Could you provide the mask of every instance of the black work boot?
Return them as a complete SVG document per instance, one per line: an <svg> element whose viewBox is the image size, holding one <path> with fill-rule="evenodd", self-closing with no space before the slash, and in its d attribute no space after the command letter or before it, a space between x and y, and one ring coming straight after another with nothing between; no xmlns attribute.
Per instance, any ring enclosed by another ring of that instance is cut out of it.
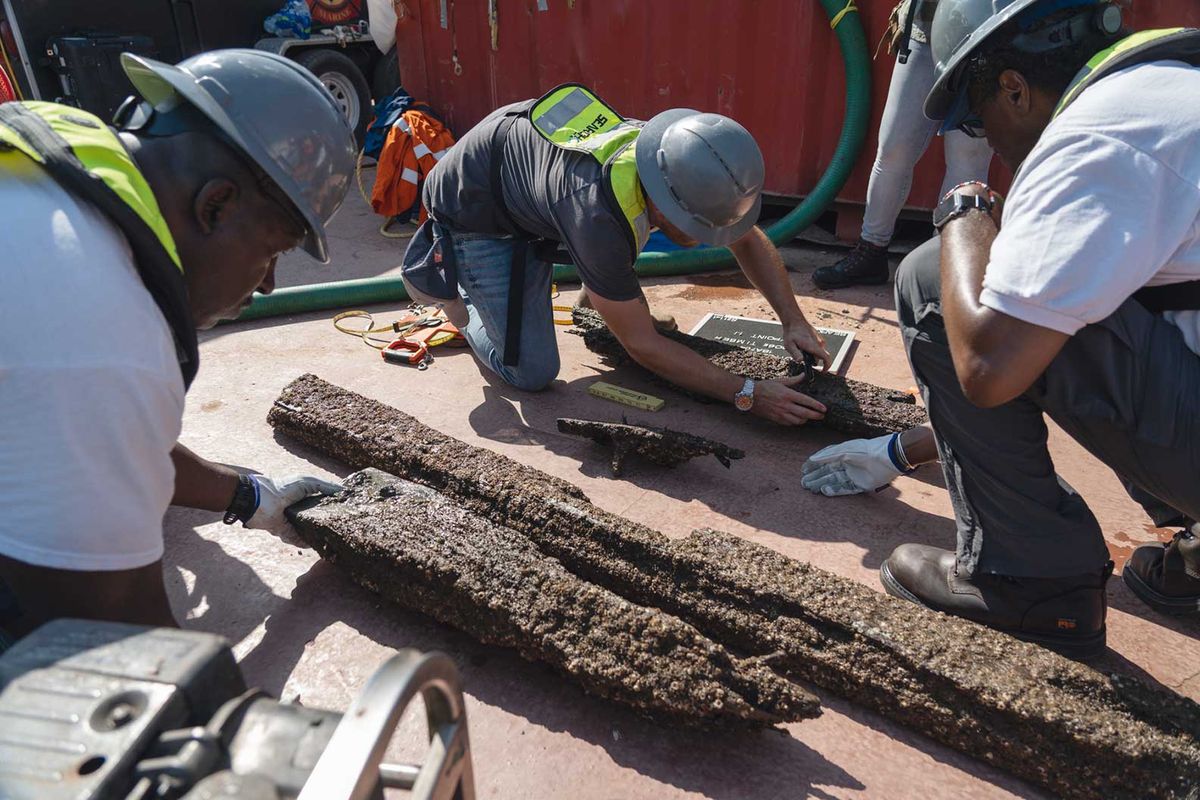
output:
<svg viewBox="0 0 1200 800"><path fill-rule="evenodd" d="M1171 542L1162 545L1154 544L1137 548L1124 568L1122 576L1127 586L1141 599L1158 612L1171 615L1194 614L1200 612L1200 539L1190 529L1177 532Z"/></svg>
<svg viewBox="0 0 1200 800"><path fill-rule="evenodd" d="M813 282L821 289L842 288L860 284L865 285L873 285L886 284L889 279L889 268L887 248L872 244L860 238L847 255L833 265L819 268L813 272Z"/></svg>
<svg viewBox="0 0 1200 800"><path fill-rule="evenodd" d="M887 593L934 610L966 618L1026 641L1039 644L1071 658L1084 659L1100 655L1105 649L1106 583L1112 571L1112 561L1094 573L1060 578L1021 578L984 574L963 580L956 575L955 552L922 545L907 544L896 548L880 569L881 580Z"/></svg>

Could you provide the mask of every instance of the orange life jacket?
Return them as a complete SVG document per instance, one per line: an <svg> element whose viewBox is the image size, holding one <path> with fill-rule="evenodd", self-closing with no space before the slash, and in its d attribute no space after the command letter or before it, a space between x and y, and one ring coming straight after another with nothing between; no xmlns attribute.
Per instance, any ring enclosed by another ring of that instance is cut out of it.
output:
<svg viewBox="0 0 1200 800"><path fill-rule="evenodd" d="M376 213L389 217L409 211L418 201L420 183L455 142L453 135L437 118L419 107L413 107L403 113L388 133L376 167L376 176L371 199L372 206ZM420 221L424 221L428 213L421 207Z"/></svg>

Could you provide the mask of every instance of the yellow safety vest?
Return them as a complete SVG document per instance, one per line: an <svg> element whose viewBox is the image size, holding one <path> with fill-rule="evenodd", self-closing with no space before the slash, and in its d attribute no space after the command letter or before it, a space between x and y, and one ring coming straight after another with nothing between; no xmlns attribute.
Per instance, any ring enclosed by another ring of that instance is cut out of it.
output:
<svg viewBox="0 0 1200 800"><path fill-rule="evenodd" d="M1076 75L1060 99L1054 112L1054 117L1058 116L1087 88L1103 78L1119 70L1141 63L1162 60L1178 60L1200 67L1200 30L1192 28L1171 28L1141 31L1124 38L1111 47L1096 53Z"/></svg>
<svg viewBox="0 0 1200 800"><path fill-rule="evenodd" d="M578 84L564 84L553 89L533 104L527 113L535 129L551 143L561 148L589 154L602 164L610 202L625 220L634 259L649 237L649 224L645 200L637 174L634 144L641 128L628 121L601 100L588 88Z"/></svg>
<svg viewBox="0 0 1200 800"><path fill-rule="evenodd" d="M199 362L194 324L189 310L182 268L176 245L151 188L114 131L94 115L76 108L47 102L31 101L0 104L0 150L20 152L37 163L66 190L96 207L120 229L129 241L140 277L172 329L185 386L190 386Z"/></svg>
<svg viewBox="0 0 1200 800"><path fill-rule="evenodd" d="M1124 38L1111 47L1095 54L1077 74L1056 106L1053 117L1056 118L1090 86L1119 70L1141 63L1163 60L1178 60L1200 68L1200 30L1189 28L1173 28L1141 31ZM1188 281L1141 288L1132 296L1149 310L1156 313L1168 310L1200 309L1200 281Z"/></svg>

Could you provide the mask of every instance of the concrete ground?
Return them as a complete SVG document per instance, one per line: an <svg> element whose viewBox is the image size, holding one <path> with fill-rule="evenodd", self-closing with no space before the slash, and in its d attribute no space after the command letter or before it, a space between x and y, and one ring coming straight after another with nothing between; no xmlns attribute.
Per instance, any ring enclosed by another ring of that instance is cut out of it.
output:
<svg viewBox="0 0 1200 800"><path fill-rule="evenodd" d="M503 649L482 645L424 616L386 605L323 562L296 538L225 526L209 513L172 508L166 519L166 574L175 611L184 626L228 636L251 683L315 707L344 709L378 665L398 647L445 651L459 664L465 682L477 788L480 798L819 798L1042 797L1040 790L822 691L823 717L762 733L703 732L663 725L586 694L556 674ZM600 506L679 537L702 525L725 530L879 589L878 566L896 545L913 540L953 547L954 526L939 470L930 466L874 495L835 499L813 496L799 487L799 467L808 455L840 437L817 429L781 429L723 406L695 404L626 368L612 373L564 326L558 336L563 365L559 381L547 392L529 395L506 387L484 375L468 351L441 350L427 372L387 364L361 342L333 330L330 311L219 327L203 336L202 369L189 395L183 441L202 455L275 475L298 472L343 477L347 469L274 434L264 419L281 387L305 371L399 408L441 431L569 480ZM834 255L812 246L785 252L802 307L814 324L855 330L858 341L844 374L899 390L913 385L897 333L890 286L829 294L813 291L808 272ZM1115 579L1109 584L1109 653L1097 668L1128 672L1200 700L1200 624L1169 619L1146 609ZM591 443L555 432L557 416L652 422L719 439L748 453L728 471L713 459L697 460L670 471L632 463L621 481L609 477L607 453ZM280 286L393 272L406 241L383 239L376 231L379 221L354 193L330 230L333 264L326 268L293 254L279 265ZM1087 498L1103 527L1118 569L1135 546L1171 535L1152 526L1107 469L1057 431L1051 443L1058 471ZM770 309L737 273L648 281L645 290L654 307L674 314L685 330L710 311L767 317ZM666 398L663 411L639 412L588 396L584 388L597 377ZM410 711L393 746L400 757L419 758L424 735L422 717ZM382 322L398 316L399 307L371 309ZM564 287L561 302L570 303L575 289Z"/></svg>

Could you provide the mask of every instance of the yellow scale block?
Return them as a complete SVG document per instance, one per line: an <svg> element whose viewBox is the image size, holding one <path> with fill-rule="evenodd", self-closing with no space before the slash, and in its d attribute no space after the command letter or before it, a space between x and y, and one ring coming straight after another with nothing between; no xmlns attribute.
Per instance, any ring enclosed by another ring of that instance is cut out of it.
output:
<svg viewBox="0 0 1200 800"><path fill-rule="evenodd" d="M596 381L589 386L587 392L593 396L641 409L651 411L656 411L662 408L665 403L663 399L600 381Z"/></svg>

